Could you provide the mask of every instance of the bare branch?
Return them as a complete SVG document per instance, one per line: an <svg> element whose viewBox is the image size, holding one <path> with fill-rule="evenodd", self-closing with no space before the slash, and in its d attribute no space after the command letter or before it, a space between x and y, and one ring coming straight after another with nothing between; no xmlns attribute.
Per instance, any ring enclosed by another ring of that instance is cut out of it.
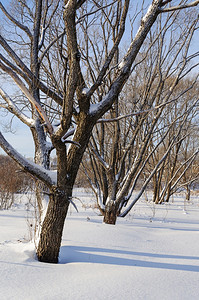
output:
<svg viewBox="0 0 199 300"><path fill-rule="evenodd" d="M122 16L120 22L120 27L119 32L117 36L116 40L107 58L100 72L96 81L90 89L87 95L89 97L91 96L101 83L103 78L104 77L109 66L114 56L114 55L118 48L120 42L124 33L125 29L125 24L128 10L129 6L129 0L126 0L124 6Z"/></svg>
<svg viewBox="0 0 199 300"><path fill-rule="evenodd" d="M49 133L52 134L53 132L53 128L48 119L45 112L44 111L40 104L36 102L36 101L24 84L21 80L13 70L6 66L1 62L0 63L0 68L12 77L12 78L18 86L28 99L33 105L36 109L40 116L44 121Z"/></svg>
<svg viewBox="0 0 199 300"><path fill-rule="evenodd" d="M1 1L0 3L0 8L9 20L11 21L22 30L28 35L31 40L32 40L32 36L33 37L28 27L26 26L25 26L18 21L12 16L10 15L3 5Z"/></svg>
<svg viewBox="0 0 199 300"><path fill-rule="evenodd" d="M48 23L46 26L46 19L49 6L48 4L48 0L46 0L46 5L45 9L43 22L42 26L42 30L39 43L38 45L38 49L41 49L43 45L46 31L50 24L53 17L56 12L59 5L60 0L57 0L57 4L56 4L54 9L48 21Z"/></svg>
<svg viewBox="0 0 199 300"><path fill-rule="evenodd" d="M37 78L34 75L30 70L23 62L14 51L8 44L2 36L0 34L0 44L5 50L8 54L14 61L19 68L33 81L33 80L37 80L38 87L48 96L50 97L60 105L62 105L63 101L62 95L59 95L48 87L42 82ZM29 83L30 83L24 74L24 77L20 71L20 76L21 76ZM18 70L17 73L19 74Z"/></svg>
<svg viewBox="0 0 199 300"><path fill-rule="evenodd" d="M96 13L99 11L104 9L112 5L119 0L117 0L113 1L113 2L108 4L104 6L100 6L99 4L99 8L94 11L92 11L88 13L85 14L79 18L76 22L76 24L80 23L82 20L83 19L86 17Z"/></svg>
<svg viewBox="0 0 199 300"><path fill-rule="evenodd" d="M5 91L1 88L0 89L0 94L3 99L7 102L8 106L6 107L5 108L16 115L23 123L30 127L34 127L35 125L35 121L33 119L29 118L23 113L21 112L12 100Z"/></svg>
<svg viewBox="0 0 199 300"><path fill-rule="evenodd" d="M85 0L78 0L76 4L76 9L78 9L87 1Z"/></svg>
<svg viewBox="0 0 199 300"><path fill-rule="evenodd" d="M108 170L109 168L109 166L102 157L99 153L99 152L96 151L92 145L91 146L91 150L94 154L95 156L103 167Z"/></svg>
<svg viewBox="0 0 199 300"><path fill-rule="evenodd" d="M197 1L194 1L188 4L180 5L167 8L161 9L160 10L161 14L163 12L169 12L183 9L193 7L198 5L199 4L199 0L195 0Z"/></svg>
<svg viewBox="0 0 199 300"><path fill-rule="evenodd" d="M187 165L183 171L177 179L173 184L171 188L172 191L176 186L179 181L180 181L184 174L188 169L192 163L195 159L199 152L199 149L197 149L193 154L193 155L186 160L176 171L171 179L169 183L171 183L174 178L177 178L175 177L177 173L182 169L180 168L184 168L182 167L187 164Z"/></svg>
<svg viewBox="0 0 199 300"><path fill-rule="evenodd" d="M158 169L161 164L163 163L167 156L172 146L173 146L174 140L170 143L170 144L167 150L160 160L159 161L153 170L150 175L144 183L140 191L136 196L135 199L134 199L126 210L120 214L120 217L125 217L131 209L140 198L143 193L145 190L148 184L155 173Z"/></svg>
<svg viewBox="0 0 199 300"><path fill-rule="evenodd" d="M1 60L14 71L24 79L29 85L31 84L31 80L27 75L26 73L22 71L22 70L12 63L7 59L0 53L0 60Z"/></svg>
<svg viewBox="0 0 199 300"><path fill-rule="evenodd" d="M155 110L163 107L168 105L173 102L177 100L179 97L166 102L154 107L147 110L146 110L135 112L128 114L120 116L116 118L110 119L100 119L96 122L99 123L105 123L116 122L122 119L127 118L133 116L144 114Z"/></svg>
<svg viewBox="0 0 199 300"><path fill-rule="evenodd" d="M41 55L39 59L40 61L41 62L48 51L62 36L63 38L64 33L65 35L65 29L63 32L53 39L51 43L47 46Z"/></svg>

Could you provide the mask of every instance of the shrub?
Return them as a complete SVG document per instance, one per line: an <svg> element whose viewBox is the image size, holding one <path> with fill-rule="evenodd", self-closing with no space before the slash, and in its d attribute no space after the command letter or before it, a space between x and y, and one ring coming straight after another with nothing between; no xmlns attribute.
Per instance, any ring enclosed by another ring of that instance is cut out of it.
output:
<svg viewBox="0 0 199 300"><path fill-rule="evenodd" d="M23 172L21 172L17 164L10 158L8 156L0 155L0 209L7 209L11 207L14 201L14 194L17 193L25 192L27 189L30 183L30 177L28 176Z"/></svg>

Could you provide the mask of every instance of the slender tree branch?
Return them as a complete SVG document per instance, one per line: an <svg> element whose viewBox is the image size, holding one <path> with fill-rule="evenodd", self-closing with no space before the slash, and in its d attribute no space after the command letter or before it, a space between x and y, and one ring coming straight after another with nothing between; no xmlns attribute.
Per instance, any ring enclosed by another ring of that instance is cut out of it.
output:
<svg viewBox="0 0 199 300"><path fill-rule="evenodd" d="M116 122L125 118L127 118L133 116L144 114L155 110L164 107L162 106L166 106L173 102L174 102L180 97L176 98L175 98L171 100L154 107L146 110L135 112L128 114L120 116L116 118L110 119L100 119L96 122L99 123L105 123Z"/></svg>
<svg viewBox="0 0 199 300"><path fill-rule="evenodd" d="M0 94L3 99L7 102L8 106L6 107L5 108L15 115L25 124L30 127L34 127L35 125L35 121L33 119L29 118L23 113L21 112L12 100L5 91L1 88L0 89Z"/></svg>
<svg viewBox="0 0 199 300"><path fill-rule="evenodd" d="M12 78L18 86L28 99L33 105L36 109L40 116L44 121L49 133L52 134L53 132L53 128L49 121L47 116L40 104L36 101L29 91L21 80L13 70L6 66L1 62L0 63L0 68L12 77Z"/></svg>
<svg viewBox="0 0 199 300"><path fill-rule="evenodd" d="M193 7L198 5L199 4L199 0L195 0L197 1L194 1L188 4L180 5L172 7L161 9L160 10L161 14L163 12L169 12L183 9Z"/></svg>
<svg viewBox="0 0 199 300"><path fill-rule="evenodd" d="M88 13L85 14L79 18L76 22L76 24L80 23L85 17L92 15L98 12L99 11L104 9L112 5L119 0L117 0L113 1L113 2L103 6L100 6L99 4L99 8L94 11L92 11Z"/></svg>
<svg viewBox="0 0 199 300"><path fill-rule="evenodd" d="M43 51L39 58L39 59L41 63L43 59L46 54L53 45L61 38L65 35L65 30L61 33L51 41L51 42Z"/></svg>
<svg viewBox="0 0 199 300"><path fill-rule="evenodd" d="M120 22L120 28L117 37L113 46L102 68L96 80L96 81L90 89L87 95L88 97L92 97L91 96L101 83L112 60L118 48L120 42L124 33L125 29L125 24L128 10L129 6L129 0L125 0L125 2L122 15Z"/></svg>
<svg viewBox="0 0 199 300"><path fill-rule="evenodd" d="M1 1L0 4L0 8L9 20L11 21L22 30L29 36L29 37L31 41L33 37L28 27L26 26L25 26L18 21L12 16L10 15L3 5Z"/></svg>
<svg viewBox="0 0 199 300"><path fill-rule="evenodd" d="M30 70L17 55L14 51L8 44L2 36L0 34L0 44L8 54L14 61L19 68L33 81L33 80L37 80L38 87L48 96L50 97L60 105L62 105L63 101L62 95L59 95L48 87L42 82L37 78L34 75ZM20 75L21 76L29 83L25 75L23 76L21 72ZM17 73L19 73L18 71Z"/></svg>

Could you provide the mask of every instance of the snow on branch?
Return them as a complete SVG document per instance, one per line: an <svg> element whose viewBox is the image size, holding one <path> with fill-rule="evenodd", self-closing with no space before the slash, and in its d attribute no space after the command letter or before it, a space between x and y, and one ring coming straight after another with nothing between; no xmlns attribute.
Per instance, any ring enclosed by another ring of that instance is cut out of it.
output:
<svg viewBox="0 0 199 300"><path fill-rule="evenodd" d="M54 179L53 181L53 176L51 176L51 171L49 171L42 167L37 165L34 163L26 159L12 147L4 137L0 131L0 145L2 148L11 158L15 160L20 167L26 172L32 175L40 180L45 183L48 187L52 187L55 183Z"/></svg>
<svg viewBox="0 0 199 300"><path fill-rule="evenodd" d="M98 111L93 112L99 119L111 106L115 100L118 96L125 83L128 79L131 73L131 68L147 35L157 18L159 14L159 6L161 1L154 0L147 10L147 12L143 18L140 26L133 40L130 45L128 50L126 54L123 58L118 69L118 73L116 77L109 90L109 91L99 104ZM96 88L99 80L100 83L103 77L106 74L102 72L104 67L106 72L108 66L104 65L96 82L91 88L89 93L91 94ZM124 17L124 28L121 28L121 35L118 39L122 36L125 25L126 13L123 9ZM112 49L110 55L109 55L112 60L111 54L114 50L115 44ZM109 61L106 60L105 64L107 63L109 67ZM128 3L125 4L128 5Z"/></svg>
<svg viewBox="0 0 199 300"><path fill-rule="evenodd" d="M23 113L18 108L13 101L5 91L1 88L0 89L0 94L2 98L6 101L7 105L8 106L4 107L16 116L25 124L30 127L34 127L35 123L35 121L31 118L28 117Z"/></svg>
<svg viewBox="0 0 199 300"><path fill-rule="evenodd" d="M1 62L0 63L0 68L10 75L15 82L24 94L35 108L45 123L47 129L50 135L51 134L53 133L53 128L50 122L49 121L47 116L45 112L41 106L34 98L26 87L22 81L18 76L13 70L6 66Z"/></svg>
<svg viewBox="0 0 199 300"><path fill-rule="evenodd" d="M92 114L90 110L90 113L94 116L98 116L99 119L111 106L114 102L121 90L123 86L128 79L131 73L131 68L148 33L156 20L158 15L162 12L160 7L163 2L158 0L154 0L148 9L145 15L142 19L141 24L133 40L130 45L128 50L126 54L123 58L118 67L118 73L108 92L102 100L102 101L97 104L99 105L92 110ZM199 2L199 0L191 3L186 7L196 6ZM194 29L194 25L197 20L192 23L192 32ZM94 87L92 87L89 93L91 93ZM185 61L184 63L186 63L186 59ZM191 35L190 38L191 40ZM172 93L172 88L171 91Z"/></svg>
<svg viewBox="0 0 199 300"><path fill-rule="evenodd" d="M55 13L56 12L59 5L59 1L58 0L53 11L49 18L47 25L46 24L48 9L50 8L51 4L48 5L48 1L46 1L44 16L43 20L43 24L41 26L41 33L40 40L38 46L39 49L41 49L44 43L45 34L47 29L48 28Z"/></svg>

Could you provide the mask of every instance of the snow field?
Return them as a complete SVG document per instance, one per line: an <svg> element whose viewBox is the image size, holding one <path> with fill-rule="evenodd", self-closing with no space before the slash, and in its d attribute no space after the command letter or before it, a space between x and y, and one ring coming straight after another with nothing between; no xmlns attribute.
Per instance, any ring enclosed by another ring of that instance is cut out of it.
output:
<svg viewBox="0 0 199 300"><path fill-rule="evenodd" d="M1 278L0 291L0 299L5 300L9 299L46 300L83 299L87 300L122 299L129 300L134 299L159 300L198 299L199 291L199 199L197 195L192 198L190 203L185 205L183 195L174 198L173 203L156 206L143 199L136 204L130 215L123 219L118 219L116 226L102 224L102 216L98 215L92 195L82 190L76 190L74 196L80 198L82 202L74 199L79 210L78 214L71 205L65 225L60 256L60 261L58 265L41 263L36 260L35 255L34 244L26 241L28 235L27 218L27 212L22 204L16 206L12 209L7 211L0 211L0 274Z"/></svg>

